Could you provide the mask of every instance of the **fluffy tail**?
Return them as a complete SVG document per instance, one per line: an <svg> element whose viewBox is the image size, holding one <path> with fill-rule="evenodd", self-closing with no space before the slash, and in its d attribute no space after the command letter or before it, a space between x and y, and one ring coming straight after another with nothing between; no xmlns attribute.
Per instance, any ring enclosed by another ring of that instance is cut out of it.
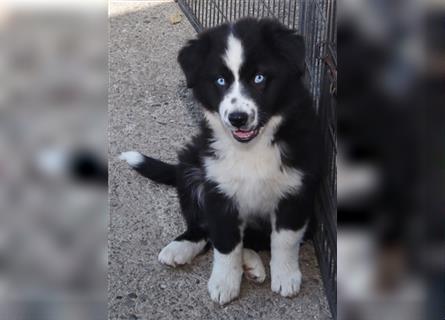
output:
<svg viewBox="0 0 445 320"><path fill-rule="evenodd" d="M161 183L172 186L176 186L176 166L174 165L168 164L159 160L148 157L138 152L134 151L129 151L121 154L119 159L124 160L135 170L142 175L156 182Z"/></svg>

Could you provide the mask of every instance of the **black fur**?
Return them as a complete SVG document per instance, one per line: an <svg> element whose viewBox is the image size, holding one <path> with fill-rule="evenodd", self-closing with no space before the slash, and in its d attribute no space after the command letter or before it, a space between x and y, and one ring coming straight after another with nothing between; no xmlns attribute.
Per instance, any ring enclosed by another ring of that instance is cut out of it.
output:
<svg viewBox="0 0 445 320"><path fill-rule="evenodd" d="M321 141L319 123L309 94L303 84L302 77L304 73L304 43L302 37L274 21L266 20L244 19L231 26L226 24L209 30L199 35L197 39L190 41L179 53L178 60L185 74L188 87L193 89L194 95L200 104L209 111L216 111L225 93L223 89L216 86L214 80L217 75L223 75L230 84L234 80L232 74L222 61L221 57L225 50L228 34L232 31L241 41L245 52L244 63L241 69L241 76L246 92L259 106L259 122L263 127L273 115L282 115L283 121L276 132L272 143L286 146L286 152L281 155L283 166L297 169L304 173L303 185L297 194L290 194L283 198L278 205L276 225L277 229L286 229L297 230L303 227L311 216L315 192L320 174ZM145 163L135 170L158 182L176 185L183 215L187 225L187 231L178 237L177 240L198 241L207 238L221 253L228 253L241 241L240 226L241 222L235 202L220 192L216 183L205 178L204 157L218 157L210 145L215 138L214 133L207 122L203 121L200 127L200 133L179 153L177 166L165 164L145 156ZM255 221L249 221L243 237L244 246L257 250L269 248L270 244L271 225L269 221L259 218ZM267 75L267 82L260 86L253 85L249 79L259 71ZM200 202L197 193L202 197Z"/></svg>
<svg viewBox="0 0 445 320"><path fill-rule="evenodd" d="M143 155L144 159L140 164L131 166L135 170L142 175L156 182L172 186L176 186L176 166L174 165L168 164L159 160Z"/></svg>

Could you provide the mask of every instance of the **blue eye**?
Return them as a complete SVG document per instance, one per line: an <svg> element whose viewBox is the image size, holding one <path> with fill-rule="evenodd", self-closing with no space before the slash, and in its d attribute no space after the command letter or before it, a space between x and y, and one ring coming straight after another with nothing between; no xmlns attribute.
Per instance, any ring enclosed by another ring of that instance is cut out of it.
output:
<svg viewBox="0 0 445 320"><path fill-rule="evenodd" d="M263 82L264 82L265 78L266 77L261 74L257 74L256 76L255 74L254 82L255 84L259 84Z"/></svg>
<svg viewBox="0 0 445 320"><path fill-rule="evenodd" d="M226 83L224 78L222 77L221 77L217 79L216 83L220 86L224 86Z"/></svg>

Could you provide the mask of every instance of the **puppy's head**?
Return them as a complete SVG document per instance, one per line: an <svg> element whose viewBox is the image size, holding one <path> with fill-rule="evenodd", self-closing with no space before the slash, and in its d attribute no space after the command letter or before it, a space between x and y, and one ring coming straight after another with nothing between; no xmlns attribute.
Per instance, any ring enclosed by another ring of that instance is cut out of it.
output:
<svg viewBox="0 0 445 320"><path fill-rule="evenodd" d="M178 60L185 75L188 87L193 89L195 96L206 110L206 114L213 117L217 116L228 134L232 135L238 142L249 142L259 135L272 116L279 114L284 107L289 104L296 81L300 81L304 71L304 45L303 38L279 23L271 20L243 19L232 25L226 24L209 30L199 35L197 39L189 41L186 46L181 49Z"/></svg>

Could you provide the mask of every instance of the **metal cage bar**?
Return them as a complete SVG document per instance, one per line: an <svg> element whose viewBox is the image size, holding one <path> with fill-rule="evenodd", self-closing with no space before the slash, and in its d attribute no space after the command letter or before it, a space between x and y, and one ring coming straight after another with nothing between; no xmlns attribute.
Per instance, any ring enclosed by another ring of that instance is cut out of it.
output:
<svg viewBox="0 0 445 320"><path fill-rule="evenodd" d="M314 207L316 222L313 231L313 240L327 297L333 317L336 318L336 257L337 253L336 242L337 213L336 208L336 127L335 104L332 94L336 84L336 67L337 63L336 48L336 0L177 0L178 4L197 32L225 22L231 22L243 17L269 17L274 18L303 36L305 40L306 50L306 83L311 93L322 123L325 144L324 153L327 173L321 184Z"/></svg>

